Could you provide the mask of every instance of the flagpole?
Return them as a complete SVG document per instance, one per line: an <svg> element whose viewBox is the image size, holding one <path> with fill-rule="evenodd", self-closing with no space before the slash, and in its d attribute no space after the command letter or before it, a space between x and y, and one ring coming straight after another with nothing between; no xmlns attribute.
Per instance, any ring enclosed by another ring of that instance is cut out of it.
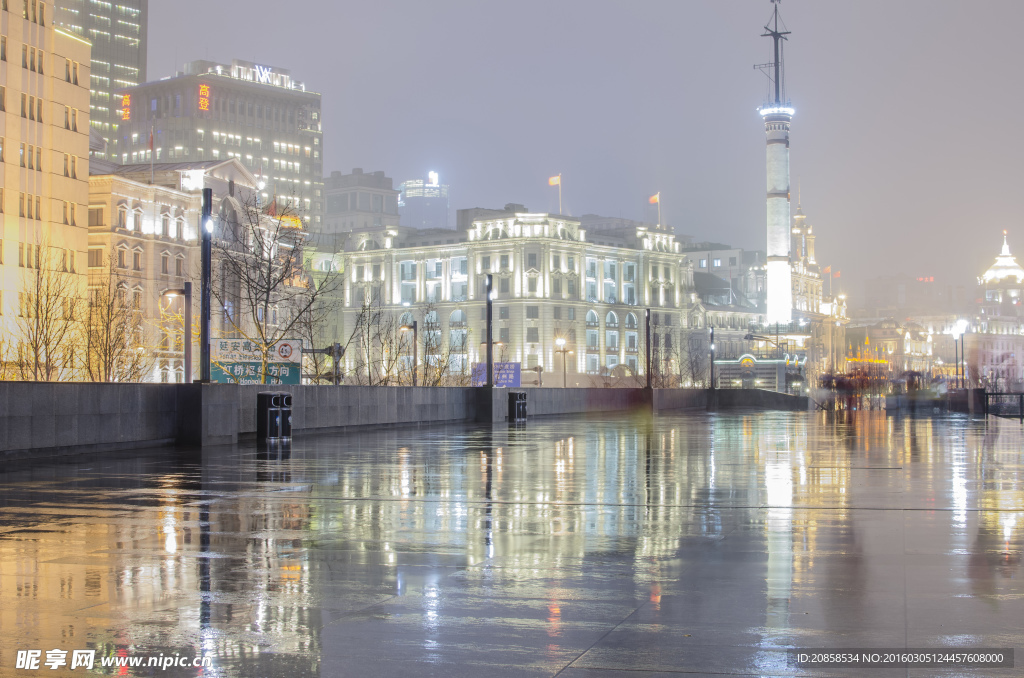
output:
<svg viewBox="0 0 1024 678"><path fill-rule="evenodd" d="M658 199L658 226L660 230L662 223L662 214L661 209L660 190L657 195Z"/></svg>
<svg viewBox="0 0 1024 678"><path fill-rule="evenodd" d="M149 142L150 149L151 165L151 185L154 184L154 178L155 174L154 170L155 154L155 144L154 131L155 127L151 126L150 144Z"/></svg>
<svg viewBox="0 0 1024 678"><path fill-rule="evenodd" d="M559 177L558 187L559 193L559 214L562 215L562 187L561 178L562 176L560 172Z"/></svg>

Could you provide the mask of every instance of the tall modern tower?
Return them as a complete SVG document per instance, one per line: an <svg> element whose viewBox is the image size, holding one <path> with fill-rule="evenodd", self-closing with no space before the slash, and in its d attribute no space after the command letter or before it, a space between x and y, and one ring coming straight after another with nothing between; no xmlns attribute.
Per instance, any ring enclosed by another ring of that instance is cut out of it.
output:
<svg viewBox="0 0 1024 678"><path fill-rule="evenodd" d="M90 126L99 132L108 144L116 138L121 120L119 91L147 81L147 40L148 0L55 0L55 22L65 30L79 35L91 41ZM113 159L112 149L108 148L108 159Z"/></svg>
<svg viewBox="0 0 1024 678"><path fill-rule="evenodd" d="M789 145L789 131L794 110L785 95L783 53L783 44L789 34L779 16L778 0L772 0L774 7L773 14L765 28L764 37L772 37L774 45L774 62L757 66L769 76L769 91L764 105L759 109L764 121L767 140L766 164L767 168L767 261L766 272L767 320L768 324L789 323L792 318L793 297L790 262L790 227L791 223Z"/></svg>

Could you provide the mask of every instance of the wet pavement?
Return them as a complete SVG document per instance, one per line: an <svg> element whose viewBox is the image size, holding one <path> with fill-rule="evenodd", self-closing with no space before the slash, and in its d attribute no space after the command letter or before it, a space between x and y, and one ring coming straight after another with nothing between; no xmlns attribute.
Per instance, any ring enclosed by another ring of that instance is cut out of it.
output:
<svg viewBox="0 0 1024 678"><path fill-rule="evenodd" d="M872 648L1021 647L1024 634L1024 484L1021 425L1015 421L889 417L879 412L845 413L731 413L533 420L524 428L458 426L297 438L286 451L241 445L202 451L156 450L81 457L0 471L0 676L63 675L254 676L562 676L566 678L677 675L1020 675L1024 669L806 669L789 665L787 648ZM101 662L159 657L190 661L206 655L208 667L102 667ZM70 667L73 649L95 650L93 670ZM18 669L18 650L41 650L39 670ZM45 666L50 650L67 651L67 665Z"/></svg>

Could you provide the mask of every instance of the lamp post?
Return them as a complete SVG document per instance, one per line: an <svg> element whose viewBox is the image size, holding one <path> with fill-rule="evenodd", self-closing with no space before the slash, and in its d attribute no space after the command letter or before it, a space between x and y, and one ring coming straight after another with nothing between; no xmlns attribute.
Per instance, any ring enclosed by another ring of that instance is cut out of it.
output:
<svg viewBox="0 0 1024 678"><path fill-rule="evenodd" d="M190 383L192 378L192 337L191 333L192 321L192 283L189 281L185 281L182 289L167 290L165 294L170 297L182 296L184 298L183 319L183 358L184 366L183 379L184 383Z"/></svg>
<svg viewBox="0 0 1024 678"><path fill-rule="evenodd" d="M714 374L715 358L714 327L710 327L710 390L715 391L715 374Z"/></svg>
<svg viewBox="0 0 1024 678"><path fill-rule="evenodd" d="M412 331L413 335L413 357L412 380L412 384L415 388L417 385L418 349L418 324L416 320L413 320L411 325L404 325L399 328L402 333Z"/></svg>
<svg viewBox="0 0 1024 678"><path fill-rule="evenodd" d="M957 388L966 388L965 361L965 347L963 338L968 327L967 321L960 318L952 329L952 333L954 340L954 353L957 360L956 378ZM957 344L958 340L960 344L959 358L957 359Z"/></svg>
<svg viewBox="0 0 1024 678"><path fill-rule="evenodd" d="M566 341L563 337L559 337L554 341L558 347L555 351L555 353L561 353L563 361L563 388L566 388L567 384L566 368L567 354L571 354L575 352L565 347Z"/></svg>
<svg viewBox="0 0 1024 678"><path fill-rule="evenodd" d="M201 310L200 343L200 382L208 384L211 380L211 302L212 234L213 230L212 209L212 188L204 188L202 192L202 207L200 223L201 251Z"/></svg>
<svg viewBox="0 0 1024 678"><path fill-rule="evenodd" d="M648 307L645 311L645 344L646 358L645 362L646 382L646 389L652 389L651 361L651 339L650 330L651 312Z"/></svg>
<svg viewBox="0 0 1024 678"><path fill-rule="evenodd" d="M493 274L487 274L485 280L486 304L486 368L487 372L486 381L486 386L492 389L494 385L493 334Z"/></svg>

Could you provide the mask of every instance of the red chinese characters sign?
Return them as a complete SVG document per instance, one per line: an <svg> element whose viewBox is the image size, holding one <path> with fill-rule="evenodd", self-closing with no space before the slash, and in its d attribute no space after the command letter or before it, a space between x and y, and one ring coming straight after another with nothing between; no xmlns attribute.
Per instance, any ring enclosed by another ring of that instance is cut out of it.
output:
<svg viewBox="0 0 1024 678"><path fill-rule="evenodd" d="M199 87L198 109L201 111L210 111L210 95L211 93L209 85L201 84Z"/></svg>
<svg viewBox="0 0 1024 678"><path fill-rule="evenodd" d="M121 113L122 120L127 121L131 120L130 115L131 94L126 94L122 96Z"/></svg>

